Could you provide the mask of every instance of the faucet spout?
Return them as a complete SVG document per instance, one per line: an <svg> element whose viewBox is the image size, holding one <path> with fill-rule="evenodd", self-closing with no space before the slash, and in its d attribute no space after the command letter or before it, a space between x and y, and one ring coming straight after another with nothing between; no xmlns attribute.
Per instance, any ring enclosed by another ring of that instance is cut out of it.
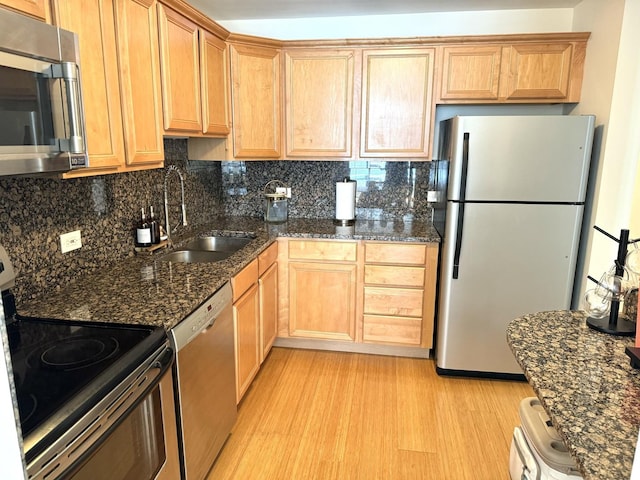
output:
<svg viewBox="0 0 640 480"><path fill-rule="evenodd" d="M170 225L169 212L169 205L168 196L167 181L171 173L174 172L178 175L180 181L181 191L181 222L182 226L187 226L187 220L185 199L184 180L183 176L179 169L174 165L170 165L167 169L164 180L164 208L166 232L170 241L171 237L171 231L173 230Z"/></svg>

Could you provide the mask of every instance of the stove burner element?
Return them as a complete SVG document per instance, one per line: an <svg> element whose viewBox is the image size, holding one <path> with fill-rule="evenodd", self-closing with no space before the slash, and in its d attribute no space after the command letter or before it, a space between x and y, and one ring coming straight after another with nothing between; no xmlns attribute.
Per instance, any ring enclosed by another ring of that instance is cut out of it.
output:
<svg viewBox="0 0 640 480"><path fill-rule="evenodd" d="M87 336L85 337L69 338L42 347L30 355L30 360L33 358L38 358L44 368L65 371L71 371L97 364L113 356L119 349L119 343L115 338L111 337L102 338Z"/></svg>
<svg viewBox="0 0 640 480"><path fill-rule="evenodd" d="M32 393L25 395L21 395L18 397L19 413L21 422L27 422L33 415L36 412L38 404L36 396Z"/></svg>

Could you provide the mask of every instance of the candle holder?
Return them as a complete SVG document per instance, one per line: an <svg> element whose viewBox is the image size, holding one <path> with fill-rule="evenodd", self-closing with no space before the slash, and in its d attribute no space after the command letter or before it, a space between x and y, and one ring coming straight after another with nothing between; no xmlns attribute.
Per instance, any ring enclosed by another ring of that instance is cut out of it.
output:
<svg viewBox="0 0 640 480"><path fill-rule="evenodd" d="M629 287L631 279L628 271L625 267L628 245L640 241L640 239L629 240L629 229L621 229L620 238L615 237L597 226L593 226L596 230L618 243L618 253L611 270L603 275L599 281L590 276L586 277L597 284L595 291L589 292L601 298L603 303L606 302L610 303L608 317L598 315L605 310L597 307L592 311L596 314L587 317L586 324L593 329L605 333L618 336L633 336L636 331L636 323L629 320L619 315L620 303Z"/></svg>

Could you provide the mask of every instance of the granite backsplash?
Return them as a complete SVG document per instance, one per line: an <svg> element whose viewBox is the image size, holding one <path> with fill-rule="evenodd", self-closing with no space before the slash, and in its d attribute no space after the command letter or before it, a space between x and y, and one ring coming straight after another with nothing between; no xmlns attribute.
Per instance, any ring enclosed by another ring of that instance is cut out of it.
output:
<svg viewBox="0 0 640 480"><path fill-rule="evenodd" d="M97 270L133 254L132 227L139 217L140 207L153 205L158 218L164 223L163 192L166 169L152 170L65 180L49 178L20 178L0 177L0 242L6 249L13 262L17 276L15 291L18 300L37 297L59 288L80 275ZM430 213L426 200L431 166L430 162L342 161L277 161L219 162L187 160L187 141L183 139L165 139L165 164L177 166L184 173L187 216L190 225L209 223L220 215L261 216L263 211L263 188L269 180L278 179L292 187L292 197L289 203L289 216L305 218L333 218L335 210L335 183L347 175L358 181L356 215L360 219L398 219L427 218ZM171 224L179 222L180 187L176 175L168 179ZM75 230L82 230L82 248L65 254L60 253L59 235Z"/></svg>

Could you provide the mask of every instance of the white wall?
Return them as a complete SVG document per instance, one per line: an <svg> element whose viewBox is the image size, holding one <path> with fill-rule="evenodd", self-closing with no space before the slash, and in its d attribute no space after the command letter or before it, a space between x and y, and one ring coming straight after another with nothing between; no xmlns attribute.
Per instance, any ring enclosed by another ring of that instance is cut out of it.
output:
<svg viewBox="0 0 640 480"><path fill-rule="evenodd" d="M594 113L597 117L597 123L603 125L597 174L594 193L595 197L589 225L595 224L617 237L621 228L631 228L631 216L637 173L637 165L640 154L640 59L637 52L640 41L640 31L637 27L637 20L640 16L640 0L584 0L575 8L573 29L593 32L588 44L584 80L581 101L572 113ZM586 260L583 275L579 278L581 295L592 284L586 280L586 273L598 278L611 267L617 252L617 243L592 230L585 253ZM630 236L640 236L637 221Z"/></svg>
<svg viewBox="0 0 640 480"><path fill-rule="evenodd" d="M285 40L399 37L451 35L527 33L539 33L571 31L573 14L573 9L548 9L460 12L362 16L255 20L233 21L220 21L219 23L232 32Z"/></svg>

